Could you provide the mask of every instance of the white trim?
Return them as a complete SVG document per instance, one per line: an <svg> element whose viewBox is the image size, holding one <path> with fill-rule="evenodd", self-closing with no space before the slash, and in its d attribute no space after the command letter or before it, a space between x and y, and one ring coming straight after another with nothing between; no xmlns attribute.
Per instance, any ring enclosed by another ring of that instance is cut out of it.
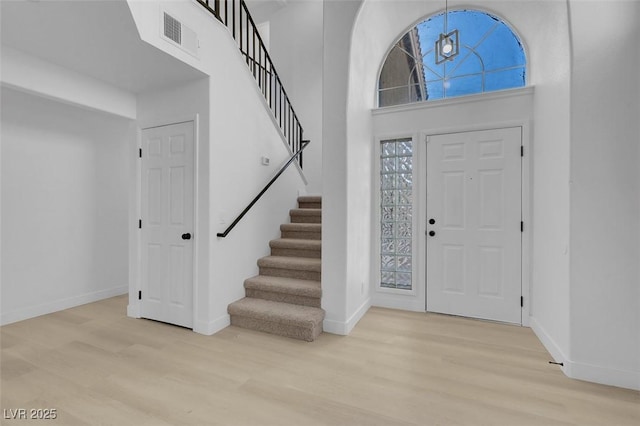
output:
<svg viewBox="0 0 640 426"><path fill-rule="evenodd" d="M532 298L531 291L531 270L532 266L531 262L532 250L532 212L531 203L532 191L531 192L532 181L531 174L533 157L532 152L532 126L530 120L526 120L520 123L522 130L521 141L524 151L524 156L522 159L521 168L521 208L522 220L524 223L524 230L522 234L521 251L521 280L523 301L522 314L521 312L522 326L528 327L530 323L531 302Z"/></svg>
<svg viewBox="0 0 640 426"><path fill-rule="evenodd" d="M199 312L198 308L199 292L200 287L199 282L199 256L200 252L199 247L201 238L208 242L208 238L203 238L200 232L199 213L198 215L200 205L199 201L200 193L199 177L200 141L200 126L199 115L197 112L193 120L194 140L194 149L193 151L194 159L193 169L194 173L193 177L194 191L193 195L194 209L193 216L194 222L193 237L192 292L192 329L194 332Z"/></svg>
<svg viewBox="0 0 640 426"><path fill-rule="evenodd" d="M328 333L340 335L349 335L350 333L360 320L366 313L371 306L371 302L368 297L363 303L354 313L346 322L325 319L323 322L323 331Z"/></svg>
<svg viewBox="0 0 640 426"><path fill-rule="evenodd" d="M129 303L127 306L127 316L133 318L141 318L140 310L140 304L138 303Z"/></svg>
<svg viewBox="0 0 640 426"><path fill-rule="evenodd" d="M385 297L374 293L372 302L372 306L384 308L404 310L405 311L419 312L424 313L425 309L424 301L420 300L405 298L395 298Z"/></svg>
<svg viewBox="0 0 640 426"><path fill-rule="evenodd" d="M190 122L195 122L199 121L199 115L197 112L196 114L178 115L154 115L154 117L150 119L138 121L138 126L140 131L152 128L169 126L179 124Z"/></svg>
<svg viewBox="0 0 640 426"><path fill-rule="evenodd" d="M411 290L388 288L380 286L381 276L381 267L380 262L381 254L380 250L381 244L381 216L380 209L381 201L380 194L381 190L380 173L380 145L382 141L404 139L411 139L413 148L412 163L413 194L412 199L413 202L412 207L413 212L412 223L412 230L418 229L418 201L415 196L417 182L418 170L416 166L419 159L419 134L414 132L397 132L382 135L378 135L374 138L372 175L373 183L372 185L373 193L372 197L374 209L372 226L374 230L372 245L373 246L372 279L373 293L384 293L396 296L407 297L419 297L420 293L419 284L418 253L418 243L415 237L415 232L412 232L412 285Z"/></svg>
<svg viewBox="0 0 640 426"><path fill-rule="evenodd" d="M528 96L534 94L534 86L528 86L526 87L503 90L463 96L438 100L413 103L384 107L376 108L372 110L372 115L380 115L400 112L451 106L459 104L467 104L475 102L481 102L498 99L524 96Z"/></svg>
<svg viewBox="0 0 640 426"><path fill-rule="evenodd" d="M141 289L141 234L138 227L138 221L141 217L141 203L142 191L141 162L139 156L139 150L142 146L142 131L139 125L136 129L136 144L131 146L130 158L136 159L130 163L130 179L134 181L133 190L130 194L129 199L130 210L129 260L129 303L127 309L127 315L134 318L141 318L141 309L138 297L138 293Z"/></svg>
<svg viewBox="0 0 640 426"><path fill-rule="evenodd" d="M192 294L193 299L192 306L192 327L194 331L198 316L198 295L199 283L198 278L199 254L198 245L200 236L199 232L200 228L198 221L199 195L199 172L200 128L199 112L193 115L166 117L155 117L146 121L139 121L137 130L138 134L137 145L134 154L136 159L135 166L136 192L135 197L135 215L131 221L136 224L142 216L142 163L137 153L138 149L142 149L142 132L148 129L192 122L194 134L193 164L194 196L193 202L194 206L193 255ZM142 260L142 232L136 232L139 228L134 224L134 247L132 251L136 257L130 268L130 276L132 280L129 286L129 304L127 308L127 316L135 318L141 318L141 304L137 297L142 288L141 264Z"/></svg>
<svg viewBox="0 0 640 426"><path fill-rule="evenodd" d="M540 324L535 317L530 317L529 321L531 328L555 362L559 362L564 364L561 368L564 374L570 378L608 385L631 389L640 390L640 372L636 371L614 369L580 362L573 361L568 357Z"/></svg>
<svg viewBox="0 0 640 426"><path fill-rule="evenodd" d="M572 361L565 361L564 371L567 376L571 378L591 382L631 389L640 390L640 371L621 370Z"/></svg>
<svg viewBox="0 0 640 426"><path fill-rule="evenodd" d="M535 317L529 317L529 323L532 330L549 353L555 362L559 362L564 363L568 358L568 357L557 344L554 340L546 331L540 324Z"/></svg>
<svg viewBox="0 0 640 426"><path fill-rule="evenodd" d="M427 311L426 299L427 297L427 288L426 284L427 280L426 272L427 256L426 246L427 222L427 203L426 199L427 167L427 150L428 136L423 132L416 138L419 142L417 145L419 156L417 159L417 163L420 173L417 177L415 184L417 190L414 195L417 199L418 207L415 216L420 217L417 228L417 260L416 265L418 269L417 275L422 297L418 301L421 305L423 313Z"/></svg>
<svg viewBox="0 0 640 426"><path fill-rule="evenodd" d="M38 305L2 313L0 324L5 325L24 320L76 307L82 305L125 294L127 294L128 286L119 286L108 289L91 292L67 298L51 301Z"/></svg>
<svg viewBox="0 0 640 426"><path fill-rule="evenodd" d="M230 315L226 314L212 321L199 321L201 320L194 321L193 331L200 334L207 335L212 335L222 330L230 325Z"/></svg>

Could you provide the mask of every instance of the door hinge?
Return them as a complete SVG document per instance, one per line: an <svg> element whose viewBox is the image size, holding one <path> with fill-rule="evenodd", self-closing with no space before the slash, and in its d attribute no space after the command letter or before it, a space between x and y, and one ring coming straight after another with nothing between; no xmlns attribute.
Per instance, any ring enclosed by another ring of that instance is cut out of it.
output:
<svg viewBox="0 0 640 426"><path fill-rule="evenodd" d="M524 223L525 222L521 221L521 232L524 232Z"/></svg>
<svg viewBox="0 0 640 426"><path fill-rule="evenodd" d="M142 227L142 219L139 219L139 221L138 226L140 230Z"/></svg>
<svg viewBox="0 0 640 426"><path fill-rule="evenodd" d="M520 301L520 306L523 307L524 305L524 301L523 296L521 296Z"/></svg>
<svg viewBox="0 0 640 426"><path fill-rule="evenodd" d="M141 300L142 298L142 291L139 291L138 295L138 299Z"/></svg>
<svg viewBox="0 0 640 426"><path fill-rule="evenodd" d="M524 157L524 148L521 144L521 157Z"/></svg>
<svg viewBox="0 0 640 426"><path fill-rule="evenodd" d="M139 158L142 158L142 148L139 148Z"/></svg>

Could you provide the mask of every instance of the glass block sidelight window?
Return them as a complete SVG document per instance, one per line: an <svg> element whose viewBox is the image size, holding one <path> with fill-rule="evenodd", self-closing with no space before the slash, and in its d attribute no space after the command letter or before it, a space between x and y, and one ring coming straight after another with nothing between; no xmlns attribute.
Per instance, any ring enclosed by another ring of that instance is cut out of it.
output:
<svg viewBox="0 0 640 426"><path fill-rule="evenodd" d="M380 189L381 245L380 249L381 257L381 287L408 290L412 290L412 222L413 154L412 139L381 140L380 171Z"/></svg>

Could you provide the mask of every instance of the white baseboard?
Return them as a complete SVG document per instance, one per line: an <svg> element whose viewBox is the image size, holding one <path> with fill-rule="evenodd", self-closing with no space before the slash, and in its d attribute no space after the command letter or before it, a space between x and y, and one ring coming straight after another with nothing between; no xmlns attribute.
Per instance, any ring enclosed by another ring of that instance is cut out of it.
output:
<svg viewBox="0 0 640 426"><path fill-rule="evenodd" d="M627 371L587 364L585 363L570 361L565 361L565 369L563 370L567 376L575 379L607 385L637 390L640 390L640 372L636 371Z"/></svg>
<svg viewBox="0 0 640 426"><path fill-rule="evenodd" d="M566 362L568 361L568 357L540 324L535 317L530 317L529 321L530 327L534 332L543 345L550 354L554 361L564 363L566 367Z"/></svg>
<svg viewBox="0 0 640 426"><path fill-rule="evenodd" d="M359 308L354 312L349 319L345 322L327 319L323 320L323 331L328 333L340 335L348 335L368 310L371 306L371 302L368 297Z"/></svg>
<svg viewBox="0 0 640 426"><path fill-rule="evenodd" d="M222 330L230 325L230 315L226 314L213 321L195 321L193 329L194 332L205 335L212 335Z"/></svg>
<svg viewBox="0 0 640 426"><path fill-rule="evenodd" d="M424 301L416 300L405 298L400 299L396 298L387 297L383 294L379 293L374 296L372 302L372 306L385 308L396 309L415 312L426 312L425 304Z"/></svg>
<svg viewBox="0 0 640 426"><path fill-rule="evenodd" d="M226 314L215 320L211 321L195 321L192 330L197 333L205 335L212 335L225 328L230 325L230 316ZM127 306L127 316L135 318L141 318L141 309L139 303L134 303Z"/></svg>
<svg viewBox="0 0 640 426"><path fill-rule="evenodd" d="M1 326L24 320L52 313L116 296L122 295L128 293L128 286L120 286L112 288L93 292L57 300L51 301L34 306L14 310L2 313L0 321Z"/></svg>
<svg viewBox="0 0 640 426"><path fill-rule="evenodd" d="M140 303L135 303L131 304L131 302L127 307L127 315L128 317L137 318L141 318L141 308Z"/></svg>
<svg viewBox="0 0 640 426"><path fill-rule="evenodd" d="M565 375L571 378L591 382L636 390L640 390L640 371L626 371L579 362L573 361L569 359L534 317L530 317L530 326L540 341L550 354L554 361L563 363L561 369Z"/></svg>

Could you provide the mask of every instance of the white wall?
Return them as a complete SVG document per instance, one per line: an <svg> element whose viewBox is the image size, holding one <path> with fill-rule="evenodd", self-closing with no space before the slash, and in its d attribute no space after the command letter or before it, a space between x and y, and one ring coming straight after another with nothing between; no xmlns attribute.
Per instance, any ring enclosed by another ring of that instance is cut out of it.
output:
<svg viewBox="0 0 640 426"><path fill-rule="evenodd" d="M2 254L2 325L112 296L125 293L128 279L127 238L128 207L127 146L135 137L132 121L101 113L93 112L6 88L2 88Z"/></svg>
<svg viewBox="0 0 640 426"><path fill-rule="evenodd" d="M570 356L569 290L569 215L570 71L571 53L568 28L569 22L566 1L538 3L536 10L529 11L521 18L517 28L527 24L526 38L528 42L531 77L530 81L536 90L534 100L533 182L532 203L533 229L531 326L555 360L561 362Z"/></svg>
<svg viewBox="0 0 640 426"><path fill-rule="evenodd" d="M323 165L323 212L322 283L323 293L322 306L326 312L324 330L339 334L348 334L359 318L358 311L348 310L348 290L360 286L360 280L366 276L367 272L354 283L348 281L348 233L352 232L347 224L350 213L347 206L347 148L346 95L349 85L349 43L355 17L361 4L360 0L336 2L324 2L323 15L324 23L323 84ZM368 260L369 246L360 255L364 262ZM361 218L366 224L370 210ZM360 312L366 311L366 304ZM364 290L368 292L367 284Z"/></svg>
<svg viewBox="0 0 640 426"><path fill-rule="evenodd" d="M640 3L620 1L585 2L571 0L570 4L573 47L571 137L571 352L567 372L573 377L610 384L640 389L640 268L638 260L640 252L640 193L638 155L640 146L638 121L640 94L638 61L640 38ZM604 52L607 60L601 60Z"/></svg>
<svg viewBox="0 0 640 426"><path fill-rule="evenodd" d="M322 98L323 88L322 83L323 61L323 2L316 0L297 0L290 2L282 9L270 16L269 27L269 54L281 79L298 117L304 129L304 138L312 141L304 153L304 171L309 183L307 190L309 194L322 194L322 145L323 141L322 124Z"/></svg>
<svg viewBox="0 0 640 426"><path fill-rule="evenodd" d="M195 292L196 296L194 330L204 334L211 334L229 325L228 304L244 296L243 280L258 273L256 260L269 252L268 241L279 236L279 225L288 221L288 210L295 207L296 196L305 193L305 178L295 164L290 167L225 239L216 237L216 233L223 231L263 187L289 157L290 152L252 75L249 71L227 29L196 2L165 2L159 9L155 3L129 2L130 7L143 39L153 45L203 71L210 78L176 87L139 96L140 122L178 119L199 114L198 209L198 272ZM165 8L185 25L197 30L200 43L198 59L186 54L159 37L160 14ZM270 166L261 166L262 155L270 158ZM130 297L130 305L136 305L135 286ZM130 311L135 317L135 307Z"/></svg>

